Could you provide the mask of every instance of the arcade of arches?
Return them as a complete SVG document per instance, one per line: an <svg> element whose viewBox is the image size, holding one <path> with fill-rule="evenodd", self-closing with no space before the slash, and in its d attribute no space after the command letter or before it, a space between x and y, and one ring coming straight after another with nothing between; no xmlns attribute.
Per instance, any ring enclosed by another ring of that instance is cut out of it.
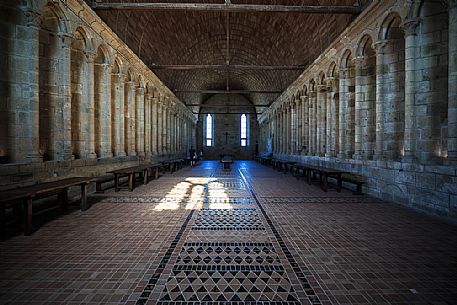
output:
<svg viewBox="0 0 457 305"><path fill-rule="evenodd" d="M101 177L113 170L190 158L194 148L203 158L196 166L165 172L130 192L109 188L100 196L91 184L88 190L89 210L56 215L47 208L56 206L53 198L33 198L41 223L32 236L21 236L20 212L30 216L21 202L0 202L1 228L6 227L7 239L0 242L0 304L247 304L455 304L457 297L455 253L457 212L457 0L367 0L277 1L196 1L186 4L174 1L0 0L0 192L71 177ZM316 182L308 184L291 176L254 161L258 156L345 172L363 180L363 197L352 194L352 185L344 183L342 192L324 192ZM224 169L218 160L225 155L235 158L230 170ZM65 193L73 203L80 201L80 190Z"/></svg>

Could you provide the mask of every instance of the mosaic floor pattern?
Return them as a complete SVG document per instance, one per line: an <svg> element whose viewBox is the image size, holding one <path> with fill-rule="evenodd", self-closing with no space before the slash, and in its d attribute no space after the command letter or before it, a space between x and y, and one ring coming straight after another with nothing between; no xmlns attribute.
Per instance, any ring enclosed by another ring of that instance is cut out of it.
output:
<svg viewBox="0 0 457 305"><path fill-rule="evenodd" d="M294 304L351 305L457 305L457 255L454 249L457 242L457 227L367 196L354 196L349 191L325 193L318 187L250 161L236 162L230 171L224 170L218 162L206 161L193 168L189 167L136 188L133 193L108 191L102 195L92 195L89 200L94 204L85 212L75 211L48 222L30 237L16 236L0 243L0 304L140 304L290 305Z"/></svg>

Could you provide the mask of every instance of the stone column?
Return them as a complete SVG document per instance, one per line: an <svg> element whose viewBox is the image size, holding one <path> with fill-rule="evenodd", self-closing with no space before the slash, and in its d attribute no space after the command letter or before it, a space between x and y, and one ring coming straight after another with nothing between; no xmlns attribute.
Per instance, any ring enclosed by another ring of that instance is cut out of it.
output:
<svg viewBox="0 0 457 305"><path fill-rule="evenodd" d="M39 31L40 17L39 12L35 11L30 8L24 8L21 16L10 16L14 19L16 17L22 21L18 24L14 24L9 48L10 56L8 71L2 71L9 73L8 80L8 94L9 101L4 105L8 107L8 129L7 133L8 151L9 161L16 162L42 162L43 158L39 151L39 52ZM26 37L21 37L21 33L27 33ZM13 57L15 62L10 62Z"/></svg>
<svg viewBox="0 0 457 305"><path fill-rule="evenodd" d="M334 99L335 92L334 91L335 81L333 77L329 77L326 81L327 85L326 111L326 129L325 146L326 144L325 155L327 157L333 157L332 150L332 145L334 137L334 133L333 132L336 121L334 114L335 112L332 106Z"/></svg>
<svg viewBox="0 0 457 305"><path fill-rule="evenodd" d="M417 135L416 130L416 109L415 105L416 89L416 54L420 53L420 48L417 44L416 34L416 30L419 23L417 20L409 20L402 25L405 32L405 120L404 143L404 151L403 162L414 162L417 160L416 151L416 139Z"/></svg>
<svg viewBox="0 0 457 305"><path fill-rule="evenodd" d="M309 147L308 136L309 138L309 124L308 103L308 97L306 96L301 96L300 98L302 102L301 104L302 112L302 131L301 136L302 140L301 145L301 155L303 156L307 154Z"/></svg>
<svg viewBox="0 0 457 305"><path fill-rule="evenodd" d="M135 124L136 134L136 150L139 156L144 157L145 155L145 149L144 151L145 145L144 141L145 135L144 127L145 121L144 122L145 115L145 102L144 87L138 87L136 93L136 120Z"/></svg>
<svg viewBox="0 0 457 305"><path fill-rule="evenodd" d="M61 99L61 105L62 125L59 134L63 137L60 139L62 142L62 160L71 160L72 156L71 141L71 47L70 47L73 40L71 36L65 34L61 34L60 38L62 42L61 48L59 52L59 56L61 60L60 71L59 75L61 86L60 85ZM107 81L110 82L110 75L108 70L107 75ZM110 98L111 94L110 90L106 95ZM108 155L111 151L110 146L108 146ZM109 106L109 99L108 101L108 108ZM108 140L110 144L110 139Z"/></svg>
<svg viewBox="0 0 457 305"><path fill-rule="evenodd" d="M316 91L311 91L310 94L310 110L309 114L310 120L309 119L310 131L309 135L310 139L310 145L309 154L312 155L316 155L317 153L316 144L317 136L316 131L317 133L316 125L317 119L316 121L317 113L317 95Z"/></svg>
<svg viewBox="0 0 457 305"><path fill-rule="evenodd" d="M291 115L291 107L289 104L286 109L286 150L286 154L289 155L291 154L291 122L292 124Z"/></svg>
<svg viewBox="0 0 457 305"><path fill-rule="evenodd" d="M317 95L317 152L319 156L324 156L325 152L326 134L326 121L327 109L326 105L327 101L327 87L324 85L319 85Z"/></svg>
<svg viewBox="0 0 457 305"><path fill-rule="evenodd" d="M448 75L448 161L453 164L457 164L457 0L449 0L449 52Z"/></svg>
<svg viewBox="0 0 457 305"><path fill-rule="evenodd" d="M347 133L346 126L347 103L347 99L345 95L346 90L344 89L343 84L340 80L339 97L340 98L339 105L339 137L338 141L339 145L339 149L337 157L341 159L345 159L348 157L346 153L346 143L347 139L345 134Z"/></svg>
<svg viewBox="0 0 457 305"><path fill-rule="evenodd" d="M125 83L125 142L125 148L129 156L136 156L135 145L135 113L134 109L135 97L135 92L136 90L134 81L130 81Z"/></svg>
<svg viewBox="0 0 457 305"><path fill-rule="evenodd" d="M152 101L151 93L147 92L149 93L145 93L144 100L144 138L145 156L149 159L152 155L152 146L151 142L152 134L151 136L152 130L151 113L152 109L151 105Z"/></svg>
<svg viewBox="0 0 457 305"><path fill-rule="evenodd" d="M151 138L151 152L153 155L157 155L158 151L158 142L157 144L158 139L157 134L158 136L158 98L155 97L151 99L151 127L150 127L152 135Z"/></svg>
<svg viewBox="0 0 457 305"><path fill-rule="evenodd" d="M124 91L123 74L112 74L112 139L112 143L114 155L122 157L126 155L124 143L124 128L125 124L124 117Z"/></svg>
<svg viewBox="0 0 457 305"><path fill-rule="evenodd" d="M164 101L162 109L162 152L165 156L166 155L168 154L167 137L167 115L168 111L167 108L168 106L166 101Z"/></svg>
<svg viewBox="0 0 457 305"><path fill-rule="evenodd" d="M355 152L353 158L358 160L362 159L363 151L363 144L364 140L362 122L363 111L362 108L364 108L365 95L364 88L366 79L364 76L364 57L357 57L354 59L355 69L355 125Z"/></svg>
<svg viewBox="0 0 457 305"><path fill-rule="evenodd" d="M163 103L158 98L157 103L157 127L156 131L157 137L157 154L162 156L163 152L163 134L162 136L163 130Z"/></svg>
<svg viewBox="0 0 457 305"><path fill-rule="evenodd" d="M93 52L86 52L87 66L87 79L85 80L87 85L87 96L82 98L88 99L82 102L87 105L87 113L83 117L87 116L88 121L86 122L87 126L86 130L84 131L86 144L87 154L87 159L96 159L97 157L95 150L95 112L94 89L94 64L95 58L97 54ZM84 124L84 118L81 123ZM85 112L83 109L83 113Z"/></svg>
<svg viewBox="0 0 457 305"><path fill-rule="evenodd" d="M385 127L384 118L384 113L385 88L385 76L388 72L388 68L384 60L384 53L385 47L387 43L384 39L375 43L374 45L376 53L376 144L374 158L376 160L383 160L384 158L383 150L384 142L384 131ZM340 131L341 134L341 128Z"/></svg>
<svg viewBox="0 0 457 305"><path fill-rule="evenodd" d="M100 109L98 109L98 117L95 118L96 122L95 122L98 127L98 137L97 142L99 146L97 150L100 158L107 158L112 157L112 153L111 148L112 147L111 140L112 137L111 132L111 78L110 72L111 68L110 64L104 63L100 65L99 69L101 74L100 76L100 84L98 100L98 104Z"/></svg>

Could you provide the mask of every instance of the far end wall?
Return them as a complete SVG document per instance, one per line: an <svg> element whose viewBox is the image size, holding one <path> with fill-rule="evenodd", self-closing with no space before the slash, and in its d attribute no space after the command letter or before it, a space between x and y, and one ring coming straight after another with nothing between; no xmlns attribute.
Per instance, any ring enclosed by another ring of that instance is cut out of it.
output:
<svg viewBox="0 0 457 305"><path fill-rule="evenodd" d="M231 154L237 159L247 160L253 159L258 141L258 128L257 117L255 113L255 108L249 100L240 95L222 95L218 94L213 96L203 104L208 107L202 107L200 111L197 127L197 152L203 149L205 159L219 159L221 154ZM213 115L213 125L214 139L212 147L207 147L204 141L205 133L205 118L208 113ZM241 117L242 113L247 114L248 120L248 142L246 147L241 147ZM236 107L228 107L225 105L236 105Z"/></svg>

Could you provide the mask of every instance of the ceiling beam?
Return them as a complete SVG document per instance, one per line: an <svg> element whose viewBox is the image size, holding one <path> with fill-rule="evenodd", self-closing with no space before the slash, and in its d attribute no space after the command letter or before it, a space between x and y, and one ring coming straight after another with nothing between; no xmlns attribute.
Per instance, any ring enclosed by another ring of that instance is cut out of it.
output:
<svg viewBox="0 0 457 305"><path fill-rule="evenodd" d="M263 12L276 13L281 12L285 13L338 14L359 14L363 9L359 6L353 6L331 5L327 6L317 5L283 5L235 4L228 2L224 4L204 3L155 3L151 2L135 3L124 3L118 2L106 3L102 3L99 0L91 2L91 7L96 10L151 10L182 11L200 11L233 12L237 13L244 12Z"/></svg>
<svg viewBox="0 0 457 305"><path fill-rule="evenodd" d="M234 108L239 108L256 107L268 107L271 105L239 105L231 104L219 105L201 104L186 104L186 106L190 107L194 107L213 108L223 108L227 107Z"/></svg>
<svg viewBox="0 0 457 305"><path fill-rule="evenodd" d="M276 65L278 66L270 65L264 65L266 66L258 65L233 65L228 65L150 65L149 68L153 70L269 70L273 71L280 70L297 70L304 71L305 66L300 65L296 66L290 65Z"/></svg>
<svg viewBox="0 0 457 305"><path fill-rule="evenodd" d="M280 94L284 91L279 91L259 90L228 90L230 91L224 90L182 90L176 89L172 91L175 93L185 93L206 94L252 94L256 93L265 94Z"/></svg>

